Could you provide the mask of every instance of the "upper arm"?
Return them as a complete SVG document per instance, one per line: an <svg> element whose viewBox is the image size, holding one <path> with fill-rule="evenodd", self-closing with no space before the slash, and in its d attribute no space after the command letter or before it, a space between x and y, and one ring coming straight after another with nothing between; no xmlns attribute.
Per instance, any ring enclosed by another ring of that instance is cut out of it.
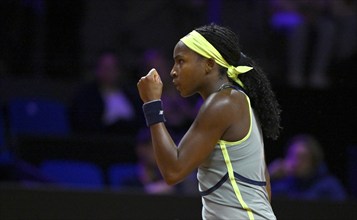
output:
<svg viewBox="0 0 357 220"><path fill-rule="evenodd" d="M181 141L178 148L178 153L179 167L177 167L178 175L183 178L205 161L225 132L231 125L232 121L230 117L232 109L229 102L229 98L216 97L206 101L192 125Z"/></svg>

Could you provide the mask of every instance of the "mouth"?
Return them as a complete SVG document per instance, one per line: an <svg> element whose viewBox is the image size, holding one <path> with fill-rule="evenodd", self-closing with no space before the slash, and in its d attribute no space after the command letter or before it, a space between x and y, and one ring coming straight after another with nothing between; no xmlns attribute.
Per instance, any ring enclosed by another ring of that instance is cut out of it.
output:
<svg viewBox="0 0 357 220"><path fill-rule="evenodd" d="M177 90L179 90L179 86L176 80L173 80L172 82L176 89Z"/></svg>

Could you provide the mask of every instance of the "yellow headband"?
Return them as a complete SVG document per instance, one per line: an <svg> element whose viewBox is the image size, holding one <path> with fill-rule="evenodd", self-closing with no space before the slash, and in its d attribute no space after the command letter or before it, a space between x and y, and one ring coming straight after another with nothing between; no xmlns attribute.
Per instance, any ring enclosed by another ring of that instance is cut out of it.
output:
<svg viewBox="0 0 357 220"><path fill-rule="evenodd" d="M192 50L196 52L206 58L213 58L217 64L228 69L227 72L228 77L230 78L242 87L244 87L243 83L241 81L238 77L239 74L245 73L249 71L254 68L247 66L239 66L235 67L227 63L227 62L222 56L216 49L213 45L208 42L201 34L194 30L180 40L188 47Z"/></svg>

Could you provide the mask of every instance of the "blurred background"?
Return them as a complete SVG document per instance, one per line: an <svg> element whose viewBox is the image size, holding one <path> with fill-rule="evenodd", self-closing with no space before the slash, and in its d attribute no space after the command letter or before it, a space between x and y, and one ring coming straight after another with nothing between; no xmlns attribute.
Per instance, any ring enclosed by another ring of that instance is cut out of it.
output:
<svg viewBox="0 0 357 220"><path fill-rule="evenodd" d="M229 27L239 35L242 51L256 61L267 73L282 109L282 132L278 141L265 140L266 160L272 175L273 195L273 206L278 217L294 216L298 219L336 219L341 214L348 215L356 207L357 191L357 175L356 97L355 88L357 76L357 2L353 0L114 0L61 0L0 0L0 215L0 219L68 219L72 217L88 219L100 216L105 219L120 218L143 218L140 214L157 219L183 219L200 218L200 204L195 173L175 187L167 186L162 180L154 161L150 139L141 110L141 103L136 88L137 80L155 66L164 80L164 100L168 128L177 143L193 121L201 102L199 96L182 99L171 85L169 74L173 63L172 51L179 39L195 28L212 22ZM173 207L192 207L192 214L183 213ZM160 214L153 211L159 207L168 207ZM135 212L135 207L144 209L142 213ZM334 210L334 214L323 214L327 210ZM97 201L110 206L97 205ZM311 212L303 211L307 207Z"/></svg>

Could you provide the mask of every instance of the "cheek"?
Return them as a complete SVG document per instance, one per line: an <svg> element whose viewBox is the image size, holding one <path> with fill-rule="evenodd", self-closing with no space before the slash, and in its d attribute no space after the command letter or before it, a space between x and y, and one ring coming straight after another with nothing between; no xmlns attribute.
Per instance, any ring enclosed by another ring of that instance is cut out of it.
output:
<svg viewBox="0 0 357 220"><path fill-rule="evenodd" d="M188 62L190 63L186 63L179 68L177 69L178 75L179 88L178 89L180 93L181 96L186 97L190 96L196 93L199 87L199 85L202 80L204 72L203 73L202 68L199 63L193 62Z"/></svg>
<svg viewBox="0 0 357 220"><path fill-rule="evenodd" d="M195 90L197 86L196 85L197 80L195 78L194 74L191 73L193 72L184 72L180 77L180 89L179 91L181 96L186 97L190 96L197 91L195 91Z"/></svg>
<svg viewBox="0 0 357 220"><path fill-rule="evenodd" d="M183 78L188 82L186 83L193 84L199 82L202 78L202 69L197 65L191 65L182 69L182 78Z"/></svg>

